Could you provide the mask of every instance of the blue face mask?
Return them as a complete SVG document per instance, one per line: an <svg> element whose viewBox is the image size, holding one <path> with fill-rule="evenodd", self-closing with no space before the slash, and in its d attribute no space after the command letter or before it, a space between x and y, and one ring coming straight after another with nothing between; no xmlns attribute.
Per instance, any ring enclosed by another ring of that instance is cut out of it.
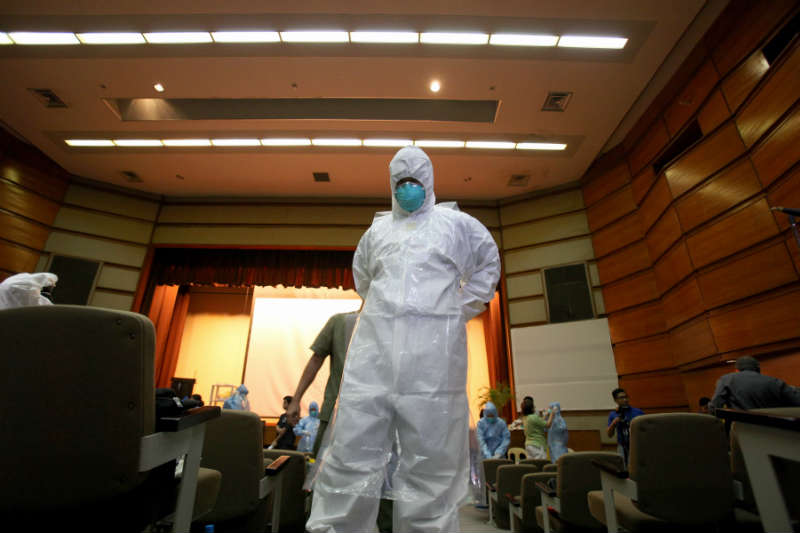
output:
<svg viewBox="0 0 800 533"><path fill-rule="evenodd" d="M413 182L405 182L395 188L395 196L401 208L408 212L413 212L418 209L423 205L425 198L425 189L420 185Z"/></svg>
<svg viewBox="0 0 800 533"><path fill-rule="evenodd" d="M314 418L317 418L318 416L318 411L314 410L311 410L310 412L310 416Z"/></svg>
<svg viewBox="0 0 800 533"><path fill-rule="evenodd" d="M488 416L484 417L488 420L488 423L493 424L494 424L497 422L497 418L494 416Z"/></svg>

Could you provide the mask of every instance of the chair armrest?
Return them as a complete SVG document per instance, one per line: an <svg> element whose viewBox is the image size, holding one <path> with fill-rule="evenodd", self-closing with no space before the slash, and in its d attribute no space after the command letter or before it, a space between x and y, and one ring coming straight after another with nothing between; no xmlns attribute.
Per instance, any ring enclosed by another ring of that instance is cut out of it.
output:
<svg viewBox="0 0 800 533"><path fill-rule="evenodd" d="M727 420L761 426L776 428L798 432L800 432L800 417L785 416L769 413L739 410L737 409L724 409L720 408L715 410L715 416Z"/></svg>
<svg viewBox="0 0 800 533"><path fill-rule="evenodd" d="M278 474L288 463L291 457L287 455L283 455L273 461L265 467L265 476L274 476Z"/></svg>
<svg viewBox="0 0 800 533"><path fill-rule="evenodd" d="M494 483L489 482L485 482L488 487L490 491L496 491L496 487Z"/></svg>
<svg viewBox="0 0 800 533"><path fill-rule="evenodd" d="M156 420L156 432L178 432L208 421L221 416L221 409L217 406L203 406L187 410L186 413L180 416L168 417L162 417Z"/></svg>
<svg viewBox="0 0 800 533"><path fill-rule="evenodd" d="M515 496L510 493L506 493L505 496L510 505L519 506L520 502L519 500L519 496Z"/></svg>
<svg viewBox="0 0 800 533"><path fill-rule="evenodd" d="M557 493L558 492L554 489L550 488L549 486L542 482L536 482L536 487L544 494L551 497L555 497Z"/></svg>
<svg viewBox="0 0 800 533"><path fill-rule="evenodd" d="M591 461L592 465L604 472L605 472L617 478L624 479L629 477L629 474L627 470L621 469L615 465L601 460L597 460L595 459Z"/></svg>

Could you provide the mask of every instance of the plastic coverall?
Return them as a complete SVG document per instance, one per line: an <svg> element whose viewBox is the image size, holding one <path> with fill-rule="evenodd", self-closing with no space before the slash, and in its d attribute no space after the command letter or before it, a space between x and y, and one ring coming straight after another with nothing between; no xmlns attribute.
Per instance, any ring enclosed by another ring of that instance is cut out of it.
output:
<svg viewBox="0 0 800 533"><path fill-rule="evenodd" d="M237 389L229 398L224 401L223 408L228 409L243 410L250 411L249 399L246 397L249 392L246 386L242 383Z"/></svg>
<svg viewBox="0 0 800 533"><path fill-rule="evenodd" d="M52 273L37 273L33 274L25 273L18 273L7 278L0 283L0 309L5 309L28 306L43 305L52 305L52 302L40 294L42 288L55 285L58 279L56 275Z"/></svg>
<svg viewBox="0 0 800 533"><path fill-rule="evenodd" d="M504 420L500 419L495 405L491 402L487 402L484 407L484 417L479 420L477 426L477 435L483 459L504 457L508 449L510 441L510 432L507 425ZM492 419L486 415L493 415Z"/></svg>
<svg viewBox="0 0 800 533"><path fill-rule="evenodd" d="M497 247L487 229L476 219L455 209L435 205L432 162L420 148L408 147L399 150L389 165L392 196L392 214L378 215L361 239L354 256L353 269L357 292L366 300L347 355L330 443L315 481L313 507L306 527L310 533L371 531L374 526L395 430L399 440L399 464L391 479L392 493L385 495L395 499L393 532L418 532L459 531L458 508L468 493L468 405L466 395L467 352L465 322L480 313L493 297L501 270ZM393 196L397 182L409 176L424 185L425 195L423 206L411 213L402 209Z"/></svg>
<svg viewBox="0 0 800 533"><path fill-rule="evenodd" d="M559 457L567 452L568 432L566 423L561 414L560 409L560 403L554 402L549 405L550 409L555 411L552 423L547 434L547 440L551 462L556 463Z"/></svg>
<svg viewBox="0 0 800 533"><path fill-rule="evenodd" d="M320 423L319 417L309 415L300 420L293 430L296 435L302 437L297 447L297 451L302 452L311 452L315 441ZM310 402L309 411L314 410L319 411L317 402Z"/></svg>

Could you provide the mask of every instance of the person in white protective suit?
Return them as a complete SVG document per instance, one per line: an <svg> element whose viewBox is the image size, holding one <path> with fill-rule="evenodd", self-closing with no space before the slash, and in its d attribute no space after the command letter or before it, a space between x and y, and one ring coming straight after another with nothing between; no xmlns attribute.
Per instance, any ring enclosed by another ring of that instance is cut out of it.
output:
<svg viewBox="0 0 800 533"><path fill-rule="evenodd" d="M493 297L501 270L497 246L487 229L477 220L452 206L435 205L432 162L420 148L406 147L399 150L389 165L392 196L392 214L378 215L359 243L352 262L356 289L365 302L346 359L331 439L315 481L312 510L306 526L310 533L371 531L374 526L395 433L399 441L399 462L390 482L394 504L393 532L458 532L458 510L468 493L468 404L465 391L467 369L466 322L481 312Z"/></svg>
<svg viewBox="0 0 800 533"><path fill-rule="evenodd" d="M309 415L303 418L295 425L293 430L295 435L302 437L297 447L297 451L302 452L311 452L316 438L318 429L320 425L318 402L312 401L309 406Z"/></svg>
<svg viewBox="0 0 800 533"><path fill-rule="evenodd" d="M7 309L26 306L47 305L52 305L52 302L43 294L44 290L52 289L55 285L58 279L56 274L45 272L39 273L21 273L13 275L7 278L0 283L0 309Z"/></svg>
<svg viewBox="0 0 800 533"><path fill-rule="evenodd" d="M248 388L242 383L230 397L223 402L223 408L226 409L242 410L249 411L250 407L249 400L247 396L249 392Z"/></svg>

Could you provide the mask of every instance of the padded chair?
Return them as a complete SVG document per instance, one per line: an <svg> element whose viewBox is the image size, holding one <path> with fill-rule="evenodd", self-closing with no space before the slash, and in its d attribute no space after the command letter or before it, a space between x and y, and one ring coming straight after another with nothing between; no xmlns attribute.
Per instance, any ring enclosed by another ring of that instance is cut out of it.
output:
<svg viewBox="0 0 800 533"><path fill-rule="evenodd" d="M600 472L593 466L592 461L603 460L619 468L623 467L623 460L618 454L609 452L574 452L562 455L557 462L556 488L552 489L548 486L540 486L539 490L543 493L542 502L535 510L537 523L545 532L554 531L562 532L581 531L601 531L605 529L604 525L593 518L588 509L587 493L601 488ZM547 513L545 509L553 509Z"/></svg>
<svg viewBox="0 0 800 533"><path fill-rule="evenodd" d="M513 447L508 449L507 455L510 460L517 464L522 460L526 460L527 456L525 449L520 447Z"/></svg>
<svg viewBox="0 0 800 533"><path fill-rule="evenodd" d="M520 494L522 477L527 474L538 473L541 471L540 466L533 464L521 464L517 465L511 464L509 465L501 465L497 468L496 477L496 492L491 495L494 521L496 526L501 529L511 529L509 507L511 501L518 502Z"/></svg>
<svg viewBox="0 0 800 533"><path fill-rule="evenodd" d="M305 531L306 511L306 499L307 493L303 489L306 473L306 455L302 452L274 449L276 450L263 450L264 464L265 466L282 456L289 456L282 478L280 494L280 533L293 532L301 533ZM269 497L271 507L273 494Z"/></svg>
<svg viewBox="0 0 800 533"><path fill-rule="evenodd" d="M525 459L521 460L519 464L526 465L533 465L538 467L541 472L547 465L553 464L547 459Z"/></svg>
<svg viewBox="0 0 800 533"><path fill-rule="evenodd" d="M499 466L513 464L511 460L505 459L483 459L482 462L485 497L485 501L488 502L489 508L489 522L492 522L494 517L494 511L492 501L492 497L496 492L496 473Z"/></svg>
<svg viewBox="0 0 800 533"><path fill-rule="evenodd" d="M519 533L535 532L537 533L541 531L536 522L536 507L541 505L540 492L536 483L546 483L551 479L555 479L556 472L539 472L526 474L521 478L519 499L515 502L509 502L510 520L511 531Z"/></svg>
<svg viewBox="0 0 800 533"><path fill-rule="evenodd" d="M681 413L642 415L634 419L631 425L629 471L596 461L595 465L601 468L602 491L591 491L588 496L590 512L594 518L606 525L609 532L618 532L618 524L630 531L708 531L709 527L729 519L733 511L734 496L732 475L728 462L728 445L723 423L716 418L701 414Z"/></svg>
<svg viewBox="0 0 800 533"><path fill-rule="evenodd" d="M76 527L84 531L140 531L145 525L163 517L164 508L174 504L174 531L188 531L193 509L205 421L219 415L218 407L200 407L187 416L156 420L154 385L154 327L147 317L133 313L80 306L53 306L20 307L0 311L0 376L4 377L0 393L0 432L4 443L0 459L0 519L7 530ZM176 504L174 499L176 458L186 456ZM207 503L209 498L204 495L197 500Z"/></svg>

